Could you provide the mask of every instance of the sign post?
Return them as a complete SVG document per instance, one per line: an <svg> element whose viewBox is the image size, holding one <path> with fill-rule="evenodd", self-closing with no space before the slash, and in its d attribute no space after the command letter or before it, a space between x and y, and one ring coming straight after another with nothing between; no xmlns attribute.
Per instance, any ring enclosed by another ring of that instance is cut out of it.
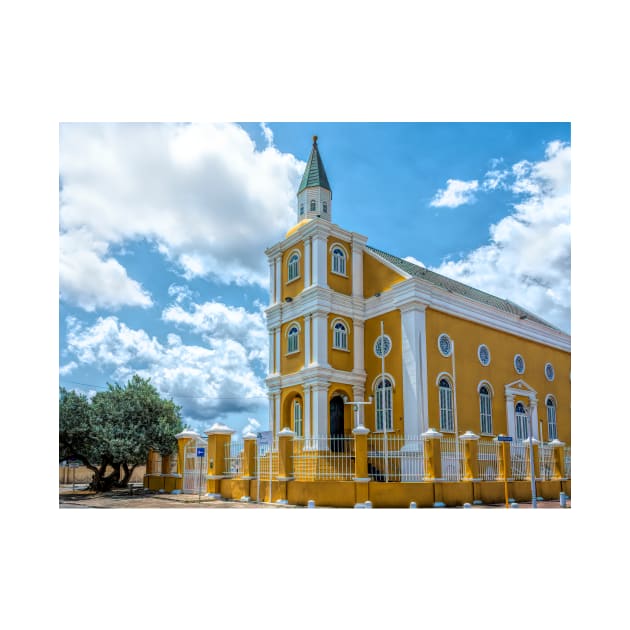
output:
<svg viewBox="0 0 630 630"><path fill-rule="evenodd" d="M205 453L205 447L197 447L196 454L199 461L199 471L198 500L200 504L202 482L202 464Z"/></svg>
<svg viewBox="0 0 630 630"><path fill-rule="evenodd" d="M506 508L509 508L508 490L507 477L507 468L508 470L507 462L506 447L507 443L512 442L512 436L498 435L497 440L502 443L502 451L504 466L504 482L505 504Z"/></svg>

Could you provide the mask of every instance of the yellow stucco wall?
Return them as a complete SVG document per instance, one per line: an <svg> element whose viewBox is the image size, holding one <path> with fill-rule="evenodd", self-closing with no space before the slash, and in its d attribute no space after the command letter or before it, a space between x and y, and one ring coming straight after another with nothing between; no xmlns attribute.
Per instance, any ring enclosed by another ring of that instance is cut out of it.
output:
<svg viewBox="0 0 630 630"><path fill-rule="evenodd" d="M304 396L303 387L298 385L286 388L281 391L281 414L280 429L287 428L287 427L294 431L293 420L293 412L292 407L293 401L298 397L302 403L302 413L303 423L305 418L304 405Z"/></svg>
<svg viewBox="0 0 630 630"><path fill-rule="evenodd" d="M394 431L401 434L404 428L403 417L403 381L401 355L402 340L401 335L401 314L399 310L395 310L371 319L366 320L364 332L365 348L365 369L367 374L365 386L365 397L376 396L373 386L375 379L381 375L381 359L374 354L374 343L380 335L380 322L383 321L385 334L391 338L392 348L389 354L385 358L385 372L394 379L393 396L393 411L392 418ZM365 407L365 425L372 433L375 429L376 399L374 403Z"/></svg>
<svg viewBox="0 0 630 630"><path fill-rule="evenodd" d="M288 297L295 298L304 288L304 249L303 242L300 241L294 246L285 251L282 256L282 302ZM296 279L288 283L288 261L294 251L298 251L300 255L299 266L299 277Z"/></svg>
<svg viewBox="0 0 630 630"><path fill-rule="evenodd" d="M280 368L282 374L288 374L296 372L302 369L304 365L304 348L305 338L304 317L298 317L281 325L280 360ZM300 328L298 346L298 352L287 354L288 341L287 333L290 326L296 322L298 323Z"/></svg>
<svg viewBox="0 0 630 630"><path fill-rule="evenodd" d="M363 257L363 288L365 299L374 296L376 292L381 293L389 289L394 285L405 280L403 276L395 272L369 254L364 252Z"/></svg>
<svg viewBox="0 0 630 630"><path fill-rule="evenodd" d="M445 372L452 376L452 358L442 356L438 349L437 341L440 334L447 333L454 343L455 350L456 392L459 433L469 430L479 434L481 430L480 421L478 388L480 381L487 381L493 389L492 404L493 434L507 433L505 385L521 379L536 391L538 403L538 418L543 420L543 438L547 440L547 414L545 401L548 394L555 396L557 420L558 439L569 444L571 439L570 432L570 353L547 346L428 308L426 312L429 426L439 431L439 393L436 381L439 374ZM489 366L482 366L476 354L481 343L489 348L491 359ZM514 367L514 356L517 352L525 360L525 372L519 376ZM543 369L548 361L554 366L555 378L551 382L546 379ZM518 398L527 404L527 397Z"/></svg>
<svg viewBox="0 0 630 630"><path fill-rule="evenodd" d="M328 237L327 246L327 282L329 287L336 292L348 295L352 295L352 255L351 244L336 237ZM346 277L332 272L332 255L331 248L334 243L340 244L346 253Z"/></svg>
<svg viewBox="0 0 630 630"><path fill-rule="evenodd" d="M330 364L334 369L346 371L352 371L353 367L353 325L351 319L330 313L328 316L327 332L328 336L328 359ZM348 350L337 349L333 347L334 337L334 331L332 325L336 319L341 319L347 328Z"/></svg>

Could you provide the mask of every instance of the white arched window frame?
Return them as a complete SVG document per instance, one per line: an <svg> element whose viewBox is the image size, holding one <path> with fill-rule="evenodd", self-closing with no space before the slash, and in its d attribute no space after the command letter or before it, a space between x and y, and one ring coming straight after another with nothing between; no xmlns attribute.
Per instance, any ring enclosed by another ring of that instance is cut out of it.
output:
<svg viewBox="0 0 630 630"><path fill-rule="evenodd" d="M524 440L528 438L528 418L527 411L522 402L518 402L515 407L515 414L516 436L516 440Z"/></svg>
<svg viewBox="0 0 630 630"><path fill-rule="evenodd" d="M437 383L439 391L440 421L440 431L453 432L454 428L453 389L451 379L444 374L439 376Z"/></svg>
<svg viewBox="0 0 630 630"><path fill-rule="evenodd" d="M333 348L340 350L349 350L348 339L350 329L347 323L342 318L336 318L331 322L331 326L333 333Z"/></svg>
<svg viewBox="0 0 630 630"><path fill-rule="evenodd" d="M384 432L384 426L386 431L392 431L393 427L393 380L387 376L383 377L378 377L375 382L374 391L376 410L376 423L375 432Z"/></svg>
<svg viewBox="0 0 630 630"><path fill-rule="evenodd" d="M492 390L488 383L480 383L478 390L479 394L480 412L480 426L482 434L493 434L492 425Z"/></svg>
<svg viewBox="0 0 630 630"><path fill-rule="evenodd" d="M299 337L301 329L300 325L296 322L292 322L287 328L287 354L291 354L295 353L299 351Z"/></svg>
<svg viewBox="0 0 630 630"><path fill-rule="evenodd" d="M287 263L287 282L290 282L300 277L299 269L300 253L298 250L294 250L294 251L290 253Z"/></svg>
<svg viewBox="0 0 630 630"><path fill-rule="evenodd" d="M546 397L547 424L548 432L548 439L550 440L557 439L557 411L556 402L553 396L550 395Z"/></svg>
<svg viewBox="0 0 630 630"><path fill-rule="evenodd" d="M293 429L297 437L303 437L303 423L302 406L300 398L295 398L293 404Z"/></svg>
<svg viewBox="0 0 630 630"><path fill-rule="evenodd" d="M333 243L330 248L331 258L331 272L335 274L347 277L347 267L348 253L346 248L339 243Z"/></svg>

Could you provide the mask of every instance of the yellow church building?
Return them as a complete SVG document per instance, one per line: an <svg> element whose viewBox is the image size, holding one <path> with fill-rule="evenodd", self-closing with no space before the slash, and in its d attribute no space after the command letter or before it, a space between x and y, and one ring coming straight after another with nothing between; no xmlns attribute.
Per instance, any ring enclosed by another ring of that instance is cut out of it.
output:
<svg viewBox="0 0 630 630"><path fill-rule="evenodd" d="M372 435L420 436L431 429L447 436L468 432L489 440L502 433L520 441L532 436L540 442L556 440L570 444L570 336L509 300L501 299L369 246L367 237L344 229L333 222L332 191L315 138L297 196L297 222L280 242L266 250L270 272L270 305L266 312L270 346L268 387L270 427L276 435L285 427L306 440L322 436L350 436L355 426L365 426Z"/></svg>
<svg viewBox="0 0 630 630"><path fill-rule="evenodd" d="M217 423L206 431L206 438L188 430L178 435L178 452L169 457L153 453L149 460L145 486L153 490L196 493L225 498L335 506L416 507L486 503L514 502L570 494L571 407L570 402L570 336L509 300L498 298L368 245L368 238L334 224L332 191L315 138L297 194L296 223L281 241L266 250L269 266L270 303L266 311L269 339L269 432L235 439L234 430Z"/></svg>

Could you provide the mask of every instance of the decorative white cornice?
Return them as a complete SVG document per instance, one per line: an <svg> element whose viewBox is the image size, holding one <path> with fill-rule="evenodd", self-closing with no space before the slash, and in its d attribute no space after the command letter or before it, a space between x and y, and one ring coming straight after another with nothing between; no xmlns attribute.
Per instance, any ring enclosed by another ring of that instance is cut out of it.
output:
<svg viewBox="0 0 630 630"><path fill-rule="evenodd" d="M235 431L226 425L221 423L216 422L208 429L204 432L208 435L221 434L225 434L230 435L234 433Z"/></svg>

